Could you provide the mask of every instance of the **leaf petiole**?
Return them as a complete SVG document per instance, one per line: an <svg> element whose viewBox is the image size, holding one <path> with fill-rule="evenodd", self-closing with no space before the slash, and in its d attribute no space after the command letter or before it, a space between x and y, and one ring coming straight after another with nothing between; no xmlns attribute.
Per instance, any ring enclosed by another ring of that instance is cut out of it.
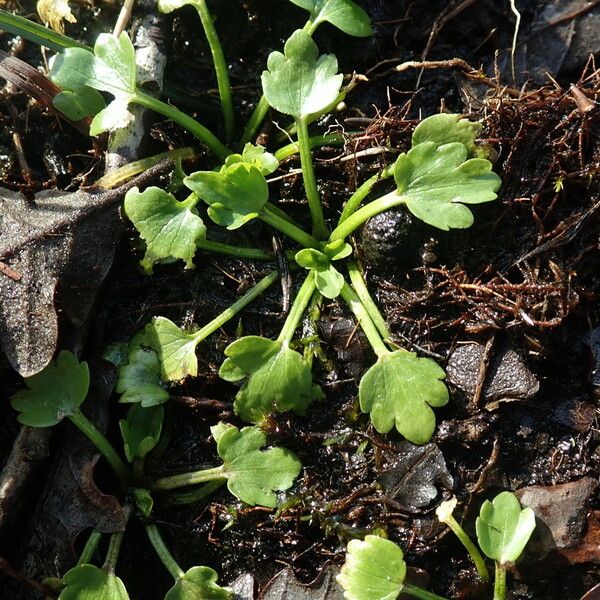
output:
<svg viewBox="0 0 600 600"><path fill-rule="evenodd" d="M194 4L199 15L211 52L215 69L225 127L226 136L227 140L231 140L233 134L234 122L234 113L230 82L226 63L221 44L213 24L213 20L206 3L206 0L195 0Z"/></svg>
<svg viewBox="0 0 600 600"><path fill-rule="evenodd" d="M406 583L404 583L402 587L402 593L407 594L422 600L447 600L446 598L433 593L416 586Z"/></svg>
<svg viewBox="0 0 600 600"><path fill-rule="evenodd" d="M77 565L86 564L90 564L93 556L102 537L102 533L96 529L93 529L90 535L78 560Z"/></svg>
<svg viewBox="0 0 600 600"><path fill-rule="evenodd" d="M192 133L196 138L205 143L214 154L220 159L224 161L226 157L232 153L213 133L200 123L180 110L143 92L136 89L135 93L130 98L130 102L153 110L177 123Z"/></svg>
<svg viewBox="0 0 600 600"><path fill-rule="evenodd" d="M493 600L505 600L506 596L506 565L502 564L497 560L495 563L495 572L494 591L494 595Z"/></svg>
<svg viewBox="0 0 600 600"><path fill-rule="evenodd" d="M116 475L122 488L126 490L129 484L130 474L128 468L114 448L106 438L84 414L77 408L73 414L68 416L72 423L94 444L109 463Z"/></svg>
<svg viewBox="0 0 600 600"><path fill-rule="evenodd" d="M197 488L186 491L170 494L165 500L165 504L170 505L180 505L195 504L208 497L223 485L225 484L226 480L224 479L217 479L204 484Z"/></svg>
<svg viewBox="0 0 600 600"><path fill-rule="evenodd" d="M309 273L299 290L277 340L278 341L288 346L291 341L294 333L300 322L308 304L314 293L316 285L313 271Z"/></svg>
<svg viewBox="0 0 600 600"><path fill-rule="evenodd" d="M344 143L344 136L339 133L334 133L330 134L326 134L317 136L313 136L309 138L310 147L313 148L325 145L336 145ZM299 151L299 146L297 142L292 142L278 149L274 154L275 158L280 161L282 161L298 153Z"/></svg>
<svg viewBox="0 0 600 600"><path fill-rule="evenodd" d="M313 225L313 235L318 238L323 240L328 238L329 233L325 223L322 204L317 185L311 151L310 138L307 121L306 117L296 118L296 123L298 131L298 144L300 156L303 180Z"/></svg>
<svg viewBox="0 0 600 600"><path fill-rule="evenodd" d="M348 305L356 317L361 327L378 358L390 354L390 352L383 341L380 334L369 313L362 303L359 297L351 286L346 281L341 291L341 295Z"/></svg>
<svg viewBox="0 0 600 600"><path fill-rule="evenodd" d="M122 542L123 536L123 531L112 533L105 561L102 567L103 570L110 574L114 574L116 565L118 558Z"/></svg>
<svg viewBox="0 0 600 600"><path fill-rule="evenodd" d="M223 466L222 466L174 475L161 478L154 482L153 488L163 490L175 489L214 481L219 481L223 483L227 480L227 476L225 475Z"/></svg>
<svg viewBox="0 0 600 600"><path fill-rule="evenodd" d="M268 261L273 261L274 257L272 253L258 248L240 247L205 239L196 239L196 245L198 249L215 253L241 258L246 258L251 260Z"/></svg>
<svg viewBox="0 0 600 600"><path fill-rule="evenodd" d="M240 144L242 147L254 138L260 126L264 120L270 108L270 105L263 94L256 105L244 130Z"/></svg>
<svg viewBox="0 0 600 600"><path fill-rule="evenodd" d="M148 524L146 527L146 532L150 541L162 563L176 581L184 577L185 574L166 546L162 537L156 526L152 524Z"/></svg>
<svg viewBox="0 0 600 600"><path fill-rule="evenodd" d="M317 239L300 228L277 214L265 206L258 217L264 222L280 231L304 247L312 248L316 248L320 247L320 243Z"/></svg>

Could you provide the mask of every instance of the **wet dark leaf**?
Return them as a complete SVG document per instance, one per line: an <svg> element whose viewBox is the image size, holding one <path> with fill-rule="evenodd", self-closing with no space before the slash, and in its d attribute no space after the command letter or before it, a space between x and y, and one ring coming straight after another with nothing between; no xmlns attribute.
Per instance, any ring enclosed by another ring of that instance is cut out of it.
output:
<svg viewBox="0 0 600 600"><path fill-rule="evenodd" d="M405 507L412 508L418 508L426 506L438 495L437 487L451 489L453 485L453 480L447 468L442 452L436 444L430 443L424 446L416 446L404 440L398 446L398 455L392 459L391 467L378 477L378 481L384 488L387 494Z"/></svg>
<svg viewBox="0 0 600 600"><path fill-rule="evenodd" d="M308 585L304 585L298 582L291 569L284 569L274 577L265 587L257 600L343 600L344 597L342 588L337 582L335 578L338 571L334 565L329 564L324 566L316 579Z"/></svg>

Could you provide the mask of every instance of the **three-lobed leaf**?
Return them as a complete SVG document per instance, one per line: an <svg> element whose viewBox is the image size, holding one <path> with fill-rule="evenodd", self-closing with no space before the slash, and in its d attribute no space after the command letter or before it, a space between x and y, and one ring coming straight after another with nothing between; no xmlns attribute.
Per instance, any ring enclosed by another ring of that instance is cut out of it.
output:
<svg viewBox="0 0 600 600"><path fill-rule="evenodd" d="M136 186L127 192L124 202L125 213L139 232L146 245L146 252L140 264L149 275L155 263L176 259L184 260L187 269L194 267L193 260L196 250L196 240L206 237L206 228L194 207L194 198L190 201L178 202L173 195L157 187L151 186L140 192Z"/></svg>
<svg viewBox="0 0 600 600"><path fill-rule="evenodd" d="M284 448L273 448L263 450L267 440L265 434L256 427L246 427L240 430L233 426L220 425L210 429L217 443L217 451L223 462L223 472L227 479L228 488L232 494L248 504L270 507L275 507L277 502L277 492L289 489L293 484L301 469L301 463L294 453Z"/></svg>
<svg viewBox="0 0 600 600"><path fill-rule="evenodd" d="M395 600L403 590L406 573L406 566L401 548L390 540L374 535L367 535L363 541L357 540L352 540L348 543L345 561L340 573L336 578L344 590L344 597L348 600Z"/></svg>
<svg viewBox="0 0 600 600"><path fill-rule="evenodd" d="M89 116L93 116L105 108L106 104L102 96L98 91L86 86L78 90L73 91L69 90L64 90L58 94L53 99L53 105L70 119L74 121L77 121Z"/></svg>
<svg viewBox="0 0 600 600"><path fill-rule="evenodd" d="M258 145L254 145L247 142L241 154L232 154L227 157L225 161L225 167L239 162L243 162L258 168L263 175L268 175L276 171L279 166L279 160L271 153L266 151L265 147Z"/></svg>
<svg viewBox="0 0 600 600"><path fill-rule="evenodd" d="M414 215L428 224L443 230L454 228L466 228L472 225L474 220L472 212L465 204L476 204L494 200L501 183L499 176L491 171L492 165L488 160L480 158L467 159L468 153L467 147L463 143L455 142L439 146L434 142L423 142L413 147L408 153L400 155L394 167L394 175L397 187L397 193L403 197L407 207Z"/></svg>
<svg viewBox="0 0 600 600"><path fill-rule="evenodd" d="M321 112L331 104L338 96L342 82L343 76L337 73L338 66L336 57L332 55L319 56L316 44L304 30L296 30L284 45L284 53L275 51L268 56L267 69L262 75L262 83L264 94L269 104L278 111L298 119L305 118L312 114Z"/></svg>
<svg viewBox="0 0 600 600"><path fill-rule="evenodd" d="M281 342L271 340L257 336L247 336L234 341L225 350L226 359L220 369L220 376L229 381L238 381L248 377L235 397L234 410L244 421L260 422L272 413L291 410L299 414L304 414L311 402L321 396L319 388L313 384L311 369L300 354Z"/></svg>
<svg viewBox="0 0 600 600"><path fill-rule="evenodd" d="M129 410L127 414L127 418L119 421L119 424L124 444L124 450L129 463L136 459L143 459L157 444L161 434L164 415L164 408L160 406L145 407L139 404L135 404Z"/></svg>
<svg viewBox="0 0 600 600"><path fill-rule="evenodd" d="M448 403L448 392L443 380L445 376L444 370L431 359L417 357L415 353L399 350L382 356L377 361L362 377L359 387L359 399L361 410L366 413L370 413L370 419L377 431L387 433L395 426L399 433L414 444L426 444L431 438L435 428L435 415L431 407L439 407Z"/></svg>
<svg viewBox="0 0 600 600"><path fill-rule="evenodd" d="M59 353L55 362L51 362L46 368L39 373L25 379L27 389L21 390L14 395L11 403L13 408L21 413L17 417L20 423L34 427L50 427L56 425L64 418L74 415L87 396L90 380L87 362L79 362L71 352L64 350Z"/></svg>
<svg viewBox="0 0 600 600"><path fill-rule="evenodd" d="M166 381L179 381L191 376L197 376L198 363L195 351L198 341L195 336L180 329L175 323L164 317L156 317L145 327L145 334L148 344L157 354L160 362L161 370L161 380Z"/></svg>
<svg viewBox="0 0 600 600"><path fill-rule="evenodd" d="M297 264L314 272L316 286L322 295L330 299L336 298L339 295L344 284L344 279L341 273L332 265L332 261L339 260L348 256L352 253L352 249L350 245L341 240L337 240L324 246L323 251L312 248L305 248L296 253L295 258Z"/></svg>
<svg viewBox="0 0 600 600"><path fill-rule="evenodd" d="M470 157L474 155L476 147L475 142L479 136L483 127L482 123L468 120L463 118L457 114L440 113L429 117L420 122L415 129L412 136L412 145L413 147L421 143L428 142L433 142L438 146L458 142L464 144L467 148Z"/></svg>
<svg viewBox="0 0 600 600"><path fill-rule="evenodd" d="M308 11L314 24L317 25L323 22L328 22L338 28L346 34L357 37L366 37L372 35L373 32L368 14L357 4L351 0L291 0L292 3Z"/></svg>
<svg viewBox="0 0 600 600"><path fill-rule="evenodd" d="M123 583L117 576L93 565L87 564L82 564L71 569L64 575L63 580L65 587L59 596L59 600L129 600L129 596Z"/></svg>
<svg viewBox="0 0 600 600"><path fill-rule="evenodd" d="M522 509L518 499L512 492L505 491L496 496L492 502L486 500L481 507L479 516L476 521L476 530L479 546L487 556L501 564L515 562L522 553L535 528L535 516L531 508Z"/></svg>
<svg viewBox="0 0 600 600"><path fill-rule="evenodd" d="M166 593L165 600L229 600L232 596L230 590L217 584L218 574L212 568L204 566L197 566L189 569L184 575L177 579L174 586Z"/></svg>
<svg viewBox="0 0 600 600"><path fill-rule="evenodd" d="M209 205L208 214L214 222L231 230L238 228L259 215L268 200L268 186L264 176L259 168L253 164L238 161L225 166L218 172L203 171L194 173L184 179L184 184L200 198Z"/></svg>

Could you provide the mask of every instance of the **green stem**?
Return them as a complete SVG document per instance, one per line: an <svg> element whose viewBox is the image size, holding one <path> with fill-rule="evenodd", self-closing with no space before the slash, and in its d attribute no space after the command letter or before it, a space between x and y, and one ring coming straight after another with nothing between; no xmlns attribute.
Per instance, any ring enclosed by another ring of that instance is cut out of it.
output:
<svg viewBox="0 0 600 600"><path fill-rule="evenodd" d="M264 222L285 234L287 236L305 247L314 248L320 248L320 242L315 238L300 228L272 211L267 207L265 207L258 217Z"/></svg>
<svg viewBox="0 0 600 600"><path fill-rule="evenodd" d="M494 595L493 600L505 600L506 596L506 566L496 562L495 565Z"/></svg>
<svg viewBox="0 0 600 600"><path fill-rule="evenodd" d="M402 589L403 594L407 594L423 600L447 600L446 598L433 593L411 584L404 583Z"/></svg>
<svg viewBox="0 0 600 600"><path fill-rule="evenodd" d="M270 108L270 106L265 96L262 95L255 107L242 135L241 144L242 148L247 143L254 139L258 130L265 118Z"/></svg>
<svg viewBox="0 0 600 600"><path fill-rule="evenodd" d="M246 258L251 260L270 261L274 260L273 254L267 251L261 249L246 247L239 247L210 240L204 239L196 240L196 246L201 250L242 258Z"/></svg>
<svg viewBox="0 0 600 600"><path fill-rule="evenodd" d="M307 122L305 118L298 118L296 122L298 129L298 141L303 179L313 225L313 235L319 239L327 239L329 235L325 222L323 213L323 209L318 189L311 152L310 139Z"/></svg>
<svg viewBox="0 0 600 600"><path fill-rule="evenodd" d="M149 523L146 527L146 532L150 541L161 561L166 568L171 574L175 580L182 578L185 574L166 546L162 537L156 526Z"/></svg>
<svg viewBox="0 0 600 600"><path fill-rule="evenodd" d="M325 145L336 145L344 143L344 136L339 133L328 134L310 137L309 142L311 149ZM274 155L280 162L296 154L300 151L298 143L293 142L282 147L275 152Z"/></svg>
<svg viewBox="0 0 600 600"><path fill-rule="evenodd" d="M314 273L310 271L299 290L277 340L285 345L289 345L296 329L301 320L303 315L314 292L316 287Z"/></svg>
<svg viewBox="0 0 600 600"><path fill-rule="evenodd" d="M205 0L196 0L195 6L198 12L212 55L220 97L225 127L226 137L228 141L232 139L234 124L234 113L230 82L226 63L221 44L214 26L212 17L209 11Z"/></svg>
<svg viewBox="0 0 600 600"><path fill-rule="evenodd" d="M275 270L266 276L234 303L194 334L194 340L196 344L215 332L234 316L259 296L275 282L279 278L279 274Z"/></svg>
<svg viewBox="0 0 600 600"><path fill-rule="evenodd" d="M77 565L86 564L90 564L95 551L102 537L102 533L94 528L90 535L78 560Z"/></svg>
<svg viewBox="0 0 600 600"><path fill-rule="evenodd" d="M348 305L356 317L363 331L376 354L379 358L390 353L383 341L376 326L354 290L346 281L341 291L341 295Z"/></svg>
<svg viewBox="0 0 600 600"><path fill-rule="evenodd" d="M115 568L118 558L122 542L123 536L123 532L116 532L111 535L109 546L104 564L102 568L109 573L114 574Z"/></svg>
<svg viewBox="0 0 600 600"><path fill-rule="evenodd" d="M213 153L220 159L224 161L226 157L232 153L211 131L194 119L173 106L159 100L138 90L134 94L131 99L131 102L151 109L168 118L177 123L189 131L197 138L206 144Z"/></svg>
<svg viewBox="0 0 600 600"><path fill-rule="evenodd" d="M69 417L73 423L97 448L110 464L124 490L128 487L130 475L128 468L114 448L106 438L83 414L78 408L74 414Z"/></svg>
<svg viewBox="0 0 600 600"><path fill-rule="evenodd" d="M197 503L203 500L209 496L222 486L226 481L226 479L218 479L213 481L206 483L199 487L191 490L170 494L165 500L165 504L170 505L184 505Z"/></svg>
<svg viewBox="0 0 600 600"><path fill-rule="evenodd" d="M480 578L485 581L489 581L489 573L483 557L468 535L452 515L451 515L444 521L455 534L466 549L471 557L475 565Z"/></svg>
<svg viewBox="0 0 600 600"><path fill-rule="evenodd" d="M217 480L226 481L226 476L224 473L224 467L222 466L175 475L161 478L154 482L153 489L167 490L190 486L198 484Z"/></svg>
<svg viewBox="0 0 600 600"><path fill-rule="evenodd" d="M356 211L362 202L368 195L376 183L381 180L391 177L393 174L393 165L390 165L380 173L376 174L365 181L354 193L347 202L337 223L340 224Z"/></svg>
<svg viewBox="0 0 600 600"><path fill-rule="evenodd" d="M405 198L394 191L367 204L349 216L335 228L330 237L330 241L346 238L355 230L364 224L370 218L391 208L405 203Z"/></svg>
<svg viewBox="0 0 600 600"><path fill-rule="evenodd" d="M385 340L390 338L390 333L385 320L371 296L363 276L356 262L352 260L347 265L348 271L352 285L359 298L361 303L368 313L383 339Z"/></svg>

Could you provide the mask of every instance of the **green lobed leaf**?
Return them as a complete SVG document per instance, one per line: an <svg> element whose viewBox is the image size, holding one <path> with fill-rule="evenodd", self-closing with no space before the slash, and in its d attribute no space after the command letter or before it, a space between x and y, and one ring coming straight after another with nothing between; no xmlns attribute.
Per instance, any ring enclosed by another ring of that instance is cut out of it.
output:
<svg viewBox="0 0 600 600"><path fill-rule="evenodd" d="M343 76L337 73L338 65L335 55L318 55L318 49L315 43L307 33L297 29L285 43L284 52L273 52L269 55L267 65L268 69L262 73L262 85L265 96L269 104L278 111L300 119L323 110L337 98L342 82Z"/></svg>
<svg viewBox="0 0 600 600"><path fill-rule="evenodd" d="M344 599L349 600L395 600L401 593L406 575L406 566L401 548L390 540L374 535L367 535L363 541L357 540L352 540L348 543L345 561L340 573L336 578L344 590Z"/></svg>
<svg viewBox="0 0 600 600"><path fill-rule="evenodd" d="M339 260L348 256L352 253L352 249L350 245L341 240L337 240L324 246L324 252L311 248L302 249L296 253L295 258L297 264L305 268L314 272L316 287L322 295L330 299L336 298L339 295L344 284L344 279L341 273L332 265L331 261Z"/></svg>
<svg viewBox="0 0 600 600"><path fill-rule="evenodd" d="M150 493L147 489L143 488L133 488L132 492L135 502L135 504L139 512L144 518L148 519L153 511L154 501Z"/></svg>
<svg viewBox="0 0 600 600"><path fill-rule="evenodd" d="M448 403L448 391L442 380L445 376L443 369L432 360L427 358L418 358L415 353L399 350L383 356L363 375L359 387L359 399L361 410L366 413L370 413L370 419L378 432L387 433L395 426L399 433L414 444L426 444L431 438L435 428L435 415L430 407L439 407Z"/></svg>
<svg viewBox="0 0 600 600"><path fill-rule="evenodd" d="M305 414L306 410L313 400L322 397L319 388L313 385L311 369L300 354L282 343L257 336L247 336L234 341L225 349L226 360L221 367L220 376L230 381L239 381L239 376L242 372L247 378L237 395L234 404L234 410L244 421L260 422L272 413L291 410L299 414Z"/></svg>
<svg viewBox="0 0 600 600"><path fill-rule="evenodd" d="M161 367L161 380L166 381L180 381L189 376L196 376L198 365L195 350L198 343L193 334L187 333L180 329L175 323L164 317L156 317L145 327L145 333L149 346L157 353Z"/></svg>
<svg viewBox="0 0 600 600"><path fill-rule="evenodd" d="M126 127L132 123L135 118L132 112L128 110L128 98L117 97L105 108L96 114L91 123L89 131L90 135L95 136L99 135L105 132L112 131Z"/></svg>
<svg viewBox="0 0 600 600"><path fill-rule="evenodd" d="M25 379L26 389L19 391L13 396L11 404L14 409L20 412L17 418L20 423L34 427L50 427L56 425L64 418L74 415L87 396L90 380L87 362L79 362L71 352L64 350L59 353L55 362L51 362L46 368L39 373Z"/></svg>
<svg viewBox="0 0 600 600"><path fill-rule="evenodd" d="M240 430L232 425L227 428L220 428L213 433L217 442L217 451L224 464L224 472L230 492L238 498L248 504L270 507L275 507L277 502L276 492L286 490L292 486L302 467L296 455L287 449L279 448L262 449L266 444L266 435L256 427L246 427Z"/></svg>
<svg viewBox="0 0 600 600"><path fill-rule="evenodd" d="M121 394L120 403L139 403L144 407L156 406L167 401L170 395L160 384L160 375L161 365L157 354L153 349L145 347L142 343L147 343L143 336L137 335L132 340L127 357L127 362L120 366L116 384L115 391Z"/></svg>
<svg viewBox="0 0 600 600"><path fill-rule="evenodd" d="M522 509L518 499L511 492L505 491L496 496L492 502L486 500L481 507L479 516L476 521L476 530L479 546L488 557L502 564L515 562L522 553L535 528L535 516L531 508Z"/></svg>
<svg viewBox="0 0 600 600"><path fill-rule="evenodd" d="M77 121L89 116L93 116L105 108L106 104L100 93L92 88L88 87L84 87L75 91L66 90L59 93L53 99L53 106L64 114L73 121Z"/></svg>
<svg viewBox="0 0 600 600"><path fill-rule="evenodd" d="M187 269L194 268L193 260L196 250L196 241L206 237L206 228L194 207L194 202L178 202L173 195L157 187L151 186L140 192L136 186L127 192L124 202L125 213L132 222L146 244L146 253L140 264L149 275L155 263L172 259L180 259L184 261Z"/></svg>
<svg viewBox="0 0 600 600"><path fill-rule="evenodd" d="M129 409L126 419L121 419L119 422L120 429L124 443L124 448L126 456L129 462L133 462L135 458L144 458L158 443L162 429L164 414L164 410L162 406L157 406L145 407L139 404L135 404Z"/></svg>
<svg viewBox="0 0 600 600"><path fill-rule="evenodd" d="M276 171L279 166L279 160L271 153L267 152L263 146L246 143L243 150L242 154L232 154L227 157L225 161L225 168L231 165L239 162L243 162L257 167L264 176L268 175Z"/></svg>
<svg viewBox="0 0 600 600"><path fill-rule="evenodd" d="M462 118L461 115L441 113L429 117L420 122L415 129L412 136L412 145L413 147L421 143L428 142L433 142L438 146L458 142L464 144L467 148L470 157L474 156L476 148L475 141L480 135L483 125L479 122L475 122Z"/></svg>
<svg viewBox="0 0 600 600"><path fill-rule="evenodd" d="M397 186L397 193L405 198L406 206L414 215L428 224L443 230L454 228L466 228L473 224L473 214L465 204L475 204L494 200L501 183L499 176L491 171L492 165L488 160L479 158L467 159L468 150L463 143L450 143L438 147L435 142L423 142L412 148L408 153L400 155L394 167L394 175Z"/></svg>
<svg viewBox="0 0 600 600"><path fill-rule="evenodd" d="M66 586L59 596L59 600L129 600L129 596L123 583L116 575L108 573L102 569L90 564L82 564L71 569L63 576L63 582Z"/></svg>
<svg viewBox="0 0 600 600"><path fill-rule="evenodd" d="M329 22L345 33L357 37L366 37L372 35L373 33L369 16L361 7L351 0L291 0L292 3L310 12L312 21L315 23Z"/></svg>
<svg viewBox="0 0 600 600"><path fill-rule="evenodd" d="M265 205L268 199L268 187L264 176L256 165L243 162L235 162L217 172L202 171L194 173L184 179L184 184L195 193L201 199L209 205L208 214L214 222L231 230L238 228L250 220L257 217Z"/></svg>
<svg viewBox="0 0 600 600"><path fill-rule="evenodd" d="M178 579L173 587L166 593L165 600L228 600L233 597L229 589L222 587L217 584L218 578L218 573L211 568L204 566L196 566L188 570L183 576Z"/></svg>

